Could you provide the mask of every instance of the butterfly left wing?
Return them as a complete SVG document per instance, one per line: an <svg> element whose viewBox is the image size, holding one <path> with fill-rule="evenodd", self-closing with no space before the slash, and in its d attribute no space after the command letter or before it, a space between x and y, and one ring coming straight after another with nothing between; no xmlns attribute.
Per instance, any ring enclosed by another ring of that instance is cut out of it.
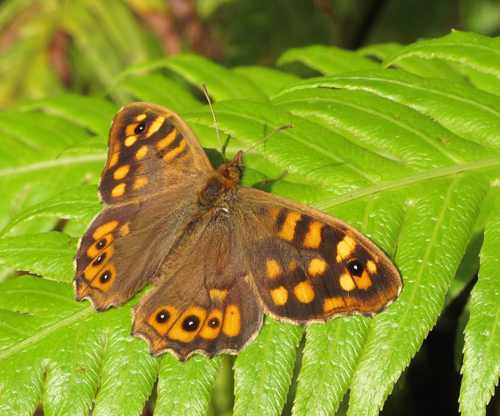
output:
<svg viewBox="0 0 500 416"><path fill-rule="evenodd" d="M155 279L159 284L147 293L133 309L134 319L132 335L141 337L149 343L151 354L156 355L168 351L174 354L179 360L184 361L194 353L200 353L209 357L224 353L236 354L252 341L257 335L262 325L263 317L263 309L252 287L236 234L232 232L231 219L226 218L215 224L209 221L199 227L190 238L184 240L176 250L162 265Z"/></svg>
<svg viewBox="0 0 500 416"><path fill-rule="evenodd" d="M355 314L372 315L381 311L396 299L402 288L401 276L390 259L370 240L360 232L336 218L304 205L250 188L241 188L239 192L240 208L247 212L242 227L246 261L250 268L253 284L267 313L279 321L290 322L298 324L327 321L337 316Z"/></svg>

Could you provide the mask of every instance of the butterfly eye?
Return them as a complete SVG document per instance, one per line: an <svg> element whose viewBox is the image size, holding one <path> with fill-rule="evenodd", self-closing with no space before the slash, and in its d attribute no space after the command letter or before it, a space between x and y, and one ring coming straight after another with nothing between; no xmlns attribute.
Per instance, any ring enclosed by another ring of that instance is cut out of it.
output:
<svg viewBox="0 0 500 416"><path fill-rule="evenodd" d="M359 277L363 274L364 268L363 264L358 260L354 259L347 264L347 267L351 275Z"/></svg>
<svg viewBox="0 0 500 416"><path fill-rule="evenodd" d="M170 313L168 311L164 310L161 310L156 316L156 321L161 324L162 323L164 323L168 321L170 317Z"/></svg>
<svg viewBox="0 0 500 416"><path fill-rule="evenodd" d="M141 134L146 128L147 124L145 122L141 122L135 127L134 132L137 135Z"/></svg>
<svg viewBox="0 0 500 416"><path fill-rule="evenodd" d="M183 320L182 327L183 329L188 332L192 332L197 330L200 324L200 320L197 316L193 315L190 315Z"/></svg>

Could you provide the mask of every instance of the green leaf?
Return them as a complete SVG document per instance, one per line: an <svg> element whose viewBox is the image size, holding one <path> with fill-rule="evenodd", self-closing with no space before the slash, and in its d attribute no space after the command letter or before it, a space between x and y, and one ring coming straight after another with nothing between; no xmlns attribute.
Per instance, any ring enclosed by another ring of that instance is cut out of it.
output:
<svg viewBox="0 0 500 416"><path fill-rule="evenodd" d="M257 339L238 356L235 363L235 398L234 415L272 415L279 414L285 402L293 371L297 347L303 331L300 327L284 324L279 324L272 319L267 318Z"/></svg>
<svg viewBox="0 0 500 416"><path fill-rule="evenodd" d="M174 81L156 74L150 75L124 77L117 85L116 88L123 88L132 93L142 101L150 102L165 106L166 108L171 109L176 112L182 112L199 106L201 104L187 90Z"/></svg>
<svg viewBox="0 0 500 416"><path fill-rule="evenodd" d="M486 227L484 243L481 252L481 267L479 273L479 279L472 292L472 308L469 320L465 329L465 340L463 365L461 370L463 378L460 394L460 412L465 416L486 414L486 406L494 393L500 374L500 304L499 300L500 274L498 266L498 248L500 244L500 202L498 197Z"/></svg>
<svg viewBox="0 0 500 416"><path fill-rule="evenodd" d="M211 389L220 368L221 362L220 357L210 359L200 356L195 356L184 362L180 362L172 356L167 354L163 357L159 373L158 392L158 398L155 410L155 414L162 415L196 415L206 413L209 401Z"/></svg>
<svg viewBox="0 0 500 416"><path fill-rule="evenodd" d="M92 406L94 414L110 414L135 415L140 413L156 379L157 362L142 345L141 340L130 337L131 313L127 307L98 314L88 303L79 303L74 301L72 285L27 276L5 283L0 288L0 360L2 364L0 368L0 411L6 415L17 415L32 414L41 399L45 414L87 414Z"/></svg>
<svg viewBox="0 0 500 416"><path fill-rule="evenodd" d="M500 101L497 96L463 85L436 79L425 79L402 71L390 70L378 70L380 71L360 72L352 76L346 76L326 77L308 80L295 84L283 91L283 93L305 88L341 88L353 90L362 90L408 106L438 122L456 134L466 139L491 148L496 152L500 147L500 143L495 125L492 121L500 116ZM441 139L447 143L446 136Z"/></svg>
<svg viewBox="0 0 500 416"><path fill-rule="evenodd" d="M46 200L39 204L33 206L22 212L5 227L0 234L1 237L14 231L20 224L38 217L53 217L65 219L73 219L87 223L100 211L102 207L97 200L97 190L95 186L88 186L68 189Z"/></svg>
<svg viewBox="0 0 500 416"><path fill-rule="evenodd" d="M129 68L121 74L121 78L137 73L154 70L161 68L167 68L182 77L192 85L200 89L204 81L207 85L209 94L217 100L224 100L238 98L242 98L259 101L263 101L267 98L259 89L246 79L238 74L199 56L184 54L160 59L143 64L136 65Z"/></svg>
<svg viewBox="0 0 500 416"><path fill-rule="evenodd" d="M73 275L72 259L76 251L76 239L56 232L31 235L28 234L20 236L0 238L0 264L20 270L27 271L31 273L43 275L45 278L70 281Z"/></svg>
<svg viewBox="0 0 500 416"><path fill-rule="evenodd" d="M97 134L107 135L112 118L116 115L118 108L108 101L101 98L84 96L78 95L66 94L58 96L47 98L24 104L21 108L24 110L36 110L40 109L49 114L54 114L61 118L69 121L73 123L73 130L76 124ZM74 135L69 134L69 132L65 132L67 138L72 138L74 143Z"/></svg>
<svg viewBox="0 0 500 416"><path fill-rule="evenodd" d="M448 35L437 39L422 41L408 46L386 60L383 65L388 66L400 60L410 56L417 56L429 59L439 58L453 61L480 71L500 76L500 40L497 38L490 38L476 34L457 31L454 31Z"/></svg>
<svg viewBox="0 0 500 416"><path fill-rule="evenodd" d="M299 62L323 74L333 74L365 69L378 68L378 64L354 52L321 45L314 45L301 48L291 49L282 54L278 61L279 66L295 62Z"/></svg>
<svg viewBox="0 0 500 416"><path fill-rule="evenodd" d="M349 387L366 338L369 330L370 320L362 317L349 317L342 319L336 319L326 324L315 324L310 326L307 331L306 345L298 380L297 392L293 410L293 415L329 415L335 413Z"/></svg>
<svg viewBox="0 0 500 416"><path fill-rule="evenodd" d="M412 185L420 190L414 193L415 203L408 207L399 241L399 248L395 260L404 278L404 290L397 301L385 313L375 317L351 386L349 414L354 415L362 413L368 415L377 415L394 384L435 323L444 303L444 296L457 269L467 244L487 186L487 181L481 181L479 176L473 175L466 176L452 175L427 184Z"/></svg>
<svg viewBox="0 0 500 416"><path fill-rule="evenodd" d="M8 152L5 156L5 163L0 166L0 227L4 227L10 220L17 216L24 210L68 188L82 184L94 178L96 183L104 164L106 153L84 152L70 154L66 151L72 144L90 136L84 130L65 119L50 115L33 112L12 111L0 114L0 131L6 132L5 141ZM18 229L19 233L26 232L31 233L49 230L54 226L54 222L41 222L31 221L28 228Z"/></svg>
<svg viewBox="0 0 500 416"><path fill-rule="evenodd" d="M300 79L294 75L273 69L254 66L256 67L237 67L232 71L247 78L253 82L253 84L263 91L265 95L271 97L287 85Z"/></svg>

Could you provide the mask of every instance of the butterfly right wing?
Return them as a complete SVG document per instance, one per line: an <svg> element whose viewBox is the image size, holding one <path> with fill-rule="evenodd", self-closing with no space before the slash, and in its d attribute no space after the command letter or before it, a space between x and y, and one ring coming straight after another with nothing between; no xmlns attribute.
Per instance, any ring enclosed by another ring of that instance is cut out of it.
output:
<svg viewBox="0 0 500 416"><path fill-rule="evenodd" d="M240 188L240 207L245 213L242 226L245 257L250 270L253 284L266 312L279 321L301 324L328 321L338 316L354 314L371 315L380 312L397 298L402 288L402 282L398 271L391 261L371 240L349 225L336 218L307 206L251 188Z"/></svg>
<svg viewBox="0 0 500 416"><path fill-rule="evenodd" d="M81 239L75 259L74 287L77 300L89 299L97 310L104 310L111 306L123 304L150 281L164 254L175 239L179 230L185 228L190 211L196 209L197 190L207 174L213 170L203 150L189 128L180 117L161 106L145 103L133 103L122 108L112 123L109 140L108 159L101 178L99 193L105 208L92 222Z"/></svg>

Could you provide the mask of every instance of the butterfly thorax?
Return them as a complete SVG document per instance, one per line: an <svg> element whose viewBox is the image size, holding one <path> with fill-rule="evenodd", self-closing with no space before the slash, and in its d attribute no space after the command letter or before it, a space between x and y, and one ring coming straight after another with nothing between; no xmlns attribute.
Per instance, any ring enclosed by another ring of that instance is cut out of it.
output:
<svg viewBox="0 0 500 416"><path fill-rule="evenodd" d="M204 185L198 194L198 204L203 210L210 211L217 213L224 212L229 212L229 208L236 202L236 192L240 182L243 172L243 167L242 152L240 151L233 159L224 163L216 170L209 174Z"/></svg>

